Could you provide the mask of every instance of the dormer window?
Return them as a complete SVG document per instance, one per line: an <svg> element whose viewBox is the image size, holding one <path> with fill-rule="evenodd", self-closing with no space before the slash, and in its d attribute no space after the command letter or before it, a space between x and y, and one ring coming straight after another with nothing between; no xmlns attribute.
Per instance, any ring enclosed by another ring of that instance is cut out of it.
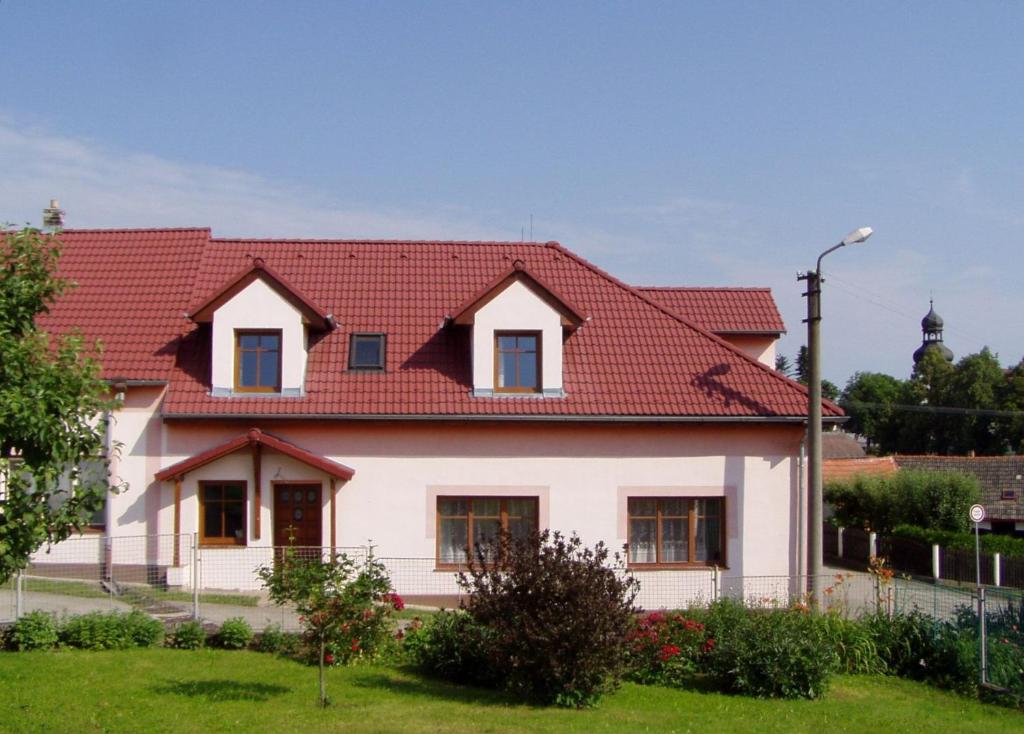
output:
<svg viewBox="0 0 1024 734"><path fill-rule="evenodd" d="M239 392L281 392L281 330L249 331L240 331L236 332L236 369L235 390Z"/></svg>
<svg viewBox="0 0 1024 734"><path fill-rule="evenodd" d="M386 335L377 333L351 334L349 357L349 370L383 370L385 366L385 355Z"/></svg>
<svg viewBox="0 0 1024 734"><path fill-rule="evenodd" d="M536 332L495 332L495 390L502 392L538 392L540 388L540 334Z"/></svg>

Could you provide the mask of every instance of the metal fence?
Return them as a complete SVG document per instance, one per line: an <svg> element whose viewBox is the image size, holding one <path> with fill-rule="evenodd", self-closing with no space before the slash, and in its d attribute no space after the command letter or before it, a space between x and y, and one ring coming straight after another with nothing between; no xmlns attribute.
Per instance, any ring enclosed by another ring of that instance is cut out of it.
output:
<svg viewBox="0 0 1024 734"><path fill-rule="evenodd" d="M170 622L197 617L215 624L240 615L258 630L275 623L287 629L298 629L298 619L293 610L271 604L256 573L259 568L272 565L283 549L270 547L201 548L190 534L109 538L93 536L72 539L34 555L28 569L0 587L0 622L8 622L29 611L40 610L62 615L137 608ZM749 605L783 607L809 603L810 578L791 576L733 576L725 569L637 571L631 574L640 582L636 604L645 609L668 609L704 605L721 598L737 599ZM821 607L850 617L879 611L891 613L917 609L940 619L952 619L960 608L973 604L972 590L907 578L891 578L837 568L821 580ZM456 572L438 570L434 558L381 557L395 590L412 606L453 608L460 604L460 591ZM343 553L358 564L364 562L369 551L366 547L333 548L295 548L298 553L329 558L332 553ZM989 607L1024 602L1024 591L1003 589L989 591Z"/></svg>
<svg viewBox="0 0 1024 734"><path fill-rule="evenodd" d="M893 571L921 578L929 578L936 582L942 581L976 585L980 570L981 585L1024 589L1024 558L1007 558L997 554L982 554L978 558L973 550L947 548L908 538L881 535L854 528L837 528L826 525L824 536L824 557L827 562L857 570L864 570L873 556L884 557Z"/></svg>

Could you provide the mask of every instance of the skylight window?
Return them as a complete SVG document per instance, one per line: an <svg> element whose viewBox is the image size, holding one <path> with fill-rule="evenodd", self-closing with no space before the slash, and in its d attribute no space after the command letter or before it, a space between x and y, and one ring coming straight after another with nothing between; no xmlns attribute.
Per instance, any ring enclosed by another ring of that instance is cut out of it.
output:
<svg viewBox="0 0 1024 734"><path fill-rule="evenodd" d="M351 334L349 358L349 369L356 370L383 370L385 366L385 358L386 336L382 334Z"/></svg>

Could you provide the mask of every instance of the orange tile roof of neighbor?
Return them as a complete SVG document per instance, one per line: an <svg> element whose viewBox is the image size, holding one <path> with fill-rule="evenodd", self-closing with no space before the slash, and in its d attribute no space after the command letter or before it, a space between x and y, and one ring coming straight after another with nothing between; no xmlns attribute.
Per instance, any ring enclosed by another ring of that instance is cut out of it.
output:
<svg viewBox="0 0 1024 734"><path fill-rule="evenodd" d="M768 290L701 289L700 303L710 304L716 293L726 293L719 322L708 322L711 306L696 314L653 300L648 289L632 288L555 243L215 239L206 228L172 230L67 230L61 233L64 250L60 271L80 284L39 321L43 328L60 331L74 328L105 343L104 376L167 381L169 388L163 404L164 416L287 417L425 417L477 418L797 420L807 414L805 388L749 357L707 329L727 332L734 325L776 333L782 326ZM215 397L210 394L209 331L186 318L186 310L224 289L257 259L310 303L333 317L336 329L311 335L304 394L299 397ZM588 319L564 338L564 398L485 398L472 396L469 329L444 319L517 264ZM387 333L386 369L382 372L347 371L349 335L354 332ZM843 415L836 406L825 403L826 417Z"/></svg>
<svg viewBox="0 0 1024 734"><path fill-rule="evenodd" d="M652 287L637 287L638 291L696 324L717 334L781 335L786 330L769 288Z"/></svg>

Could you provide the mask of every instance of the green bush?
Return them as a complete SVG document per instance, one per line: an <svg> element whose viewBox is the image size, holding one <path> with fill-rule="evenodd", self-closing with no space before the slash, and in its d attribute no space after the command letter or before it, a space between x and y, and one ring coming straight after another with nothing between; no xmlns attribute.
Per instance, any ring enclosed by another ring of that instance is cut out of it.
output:
<svg viewBox="0 0 1024 734"><path fill-rule="evenodd" d="M938 544L945 548L974 551L975 547L975 537L973 532L957 532L938 530L931 530L917 526L909 525L899 525L892 529L892 535L916 540L930 544ZM1024 538L1018 538L1013 536L992 534L981 534L980 539L981 552L990 555L998 552L1005 557L1024 558Z"/></svg>
<svg viewBox="0 0 1024 734"><path fill-rule="evenodd" d="M1024 697L1024 604L1010 601L1005 606L993 604L986 613L986 624L988 643L988 678L990 682L1009 691L1009 701L999 702L1019 706ZM961 635L969 640L976 651L978 647L978 618L975 608L963 605L957 610L955 625Z"/></svg>
<svg viewBox="0 0 1024 734"><path fill-rule="evenodd" d="M411 662L425 672L457 683L492 686L500 682L500 678L489 657L490 633L488 628L476 623L470 615L463 610L447 611L442 610L420 625L411 625L404 634L403 647Z"/></svg>
<svg viewBox="0 0 1024 734"><path fill-rule="evenodd" d="M634 612L633 604L638 584L632 577L621 577L606 564L609 554L603 543L588 549L576 535L566 538L556 532L547 531L516 539L505 533L494 542L477 544L477 557L471 560L468 574L460 574L460 586L471 593L466 609L475 623L487 628L488 657L505 687L520 697L542 703L580 707L594 704L603 693L616 687L625 670L625 650Z"/></svg>
<svg viewBox="0 0 1024 734"><path fill-rule="evenodd" d="M217 644L224 649L244 649L249 645L253 637L253 630L249 623L242 617L234 617L228 619L223 622L216 638Z"/></svg>
<svg viewBox="0 0 1024 734"><path fill-rule="evenodd" d="M66 620L59 630L60 640L68 646L88 650L123 649L137 646L146 647L157 644L163 636L163 625L137 609L127 613L115 611L105 613L97 612L74 616Z"/></svg>
<svg viewBox="0 0 1024 734"><path fill-rule="evenodd" d="M53 615L39 611L33 611L24 615L11 626L9 636L11 645L17 650L22 651L41 649L49 649L55 647L59 641L57 624Z"/></svg>
<svg viewBox="0 0 1024 734"><path fill-rule="evenodd" d="M829 483L825 489L825 500L834 506L834 521L840 526L865 528L882 533L890 533L897 525L913 525L935 530L965 532L969 529L968 508L980 499L980 488L976 477L961 474L903 469L887 476L858 475L847 481Z"/></svg>
<svg viewBox="0 0 1024 734"><path fill-rule="evenodd" d="M839 656L831 646L822 626L813 615L797 610L756 609L745 610L737 602L721 601L711 606L724 608L724 613L713 610L711 615L730 622L726 624L716 623L714 642L708 653L705 670L722 691L758 697L779 698L818 698L826 689L831 675L839 666Z"/></svg>
<svg viewBox="0 0 1024 734"><path fill-rule="evenodd" d="M872 674L885 672L885 665L880 656L874 636L870 627L859 620L848 619L838 614L828 613L812 615L813 623L820 628L830 647L836 656L838 671L854 674Z"/></svg>
<svg viewBox="0 0 1024 734"><path fill-rule="evenodd" d="M280 625L273 624L266 627L256 640L256 649L261 652L291 656L298 656L302 643L302 636L296 633L284 632Z"/></svg>
<svg viewBox="0 0 1024 734"><path fill-rule="evenodd" d="M628 678L637 683L680 686L686 683L698 670L703 658L714 646L713 638L708 637L704 623L679 613L652 612L636 618L628 639Z"/></svg>
<svg viewBox="0 0 1024 734"><path fill-rule="evenodd" d="M890 616L880 613L865 618L865 623L871 630L880 656L888 671L899 676L928 682L933 685L967 694L975 692L978 678L977 641L969 632L959 630L956 625L936 620L915 610L910 613Z"/></svg>
<svg viewBox="0 0 1024 734"><path fill-rule="evenodd" d="M171 635L168 639L169 646L173 648L192 650L199 649L205 646L207 636L202 624L197 621L188 621L176 625Z"/></svg>

